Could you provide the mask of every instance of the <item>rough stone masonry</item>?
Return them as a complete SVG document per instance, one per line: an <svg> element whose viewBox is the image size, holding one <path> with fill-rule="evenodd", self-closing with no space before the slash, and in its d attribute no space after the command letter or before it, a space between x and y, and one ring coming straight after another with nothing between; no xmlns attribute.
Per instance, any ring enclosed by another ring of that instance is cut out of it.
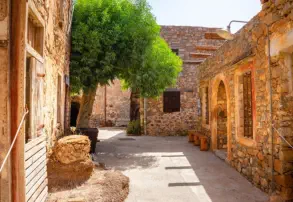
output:
<svg viewBox="0 0 293 202"><path fill-rule="evenodd" d="M196 129L200 132L209 136L211 141L211 147L213 151L220 149L218 126L221 121L218 117L219 111L218 96L220 83L224 84L227 100L227 120L226 124L227 130L227 161L256 186L267 192L272 191L281 196L283 200L293 200L293 150L281 139L280 135L284 136L289 143L293 144L293 17L293 0L287 0L263 1L262 11L255 16L243 29L238 32L233 41L228 41L216 52L198 67L194 78L199 94L195 95L204 107L203 98L208 97L209 101L208 112L209 121L207 125L203 113L196 117ZM272 112L274 130L273 135L273 148L270 133L270 101L268 58L267 32L264 23L269 25L272 61L272 98L273 114ZM202 88L208 88L208 93L203 93Z"/></svg>
<svg viewBox="0 0 293 202"><path fill-rule="evenodd" d="M196 95L198 94L196 84L196 77L198 65L202 63L206 58L211 56L224 42L223 38L219 37L215 32L217 28L196 27L180 26L162 26L161 35L167 42L172 50L178 53L183 61L183 69L178 78L176 86L170 88L180 91L180 110L177 112L167 113L163 111L164 103L163 96L161 96L157 99L148 99L147 108L147 134L154 136L178 135L179 134L195 128L196 124L196 117L198 113ZM143 113L143 107L141 107L141 113Z"/></svg>

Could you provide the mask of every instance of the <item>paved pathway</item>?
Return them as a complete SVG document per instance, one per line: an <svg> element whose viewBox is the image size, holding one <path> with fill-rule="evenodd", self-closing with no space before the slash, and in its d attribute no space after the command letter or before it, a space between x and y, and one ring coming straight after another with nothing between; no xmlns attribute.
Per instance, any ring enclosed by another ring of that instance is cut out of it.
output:
<svg viewBox="0 0 293 202"><path fill-rule="evenodd" d="M187 142L187 137L150 137L146 136L136 137L127 137L123 130L115 129L101 129L99 136L101 142L97 144L95 159L105 164L107 168L121 170L124 174L130 178L130 192L126 202L264 202L268 201L268 195L254 187L243 177L236 171L223 161L218 158L211 152L202 152L197 148Z"/></svg>

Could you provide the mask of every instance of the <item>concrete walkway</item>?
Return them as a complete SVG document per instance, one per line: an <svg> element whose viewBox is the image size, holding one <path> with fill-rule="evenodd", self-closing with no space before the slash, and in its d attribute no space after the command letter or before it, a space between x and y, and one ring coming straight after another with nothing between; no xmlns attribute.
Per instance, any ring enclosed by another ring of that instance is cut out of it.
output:
<svg viewBox="0 0 293 202"><path fill-rule="evenodd" d="M268 195L253 186L243 177L236 171L223 161L218 158L211 152L201 152L198 148L187 142L187 137L150 137L146 136L136 137L127 137L122 129L101 129L99 135L101 142L97 144L95 158L96 160L105 164L107 168L120 170L130 178L130 192L126 202L264 202L268 201Z"/></svg>

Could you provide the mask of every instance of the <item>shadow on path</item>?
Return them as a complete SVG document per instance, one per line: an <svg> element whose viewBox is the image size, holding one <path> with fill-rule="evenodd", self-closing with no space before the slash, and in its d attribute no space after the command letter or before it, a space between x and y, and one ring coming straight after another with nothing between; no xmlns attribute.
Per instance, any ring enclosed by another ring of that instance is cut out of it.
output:
<svg viewBox="0 0 293 202"><path fill-rule="evenodd" d="M130 194L126 202L144 201L161 202L200 202L204 201L219 202L264 202L268 201L268 195L264 193L255 187L235 170L223 161L218 158L211 152L202 152L197 148L187 142L187 137L167 137L133 136L129 137L121 130L107 130L101 129L99 137L103 140L96 146L95 160L105 164L107 169L115 169L120 170L130 178Z"/></svg>

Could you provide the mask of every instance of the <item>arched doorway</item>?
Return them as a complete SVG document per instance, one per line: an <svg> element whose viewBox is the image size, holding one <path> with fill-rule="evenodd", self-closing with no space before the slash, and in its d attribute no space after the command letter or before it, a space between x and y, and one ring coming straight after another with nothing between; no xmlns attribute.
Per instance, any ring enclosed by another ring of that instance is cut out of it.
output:
<svg viewBox="0 0 293 202"><path fill-rule="evenodd" d="M79 114L80 104L76 102L72 102L71 105L71 113L70 126L72 126L76 127L78 114Z"/></svg>
<svg viewBox="0 0 293 202"><path fill-rule="evenodd" d="M227 80L224 74L220 74L216 76L212 83L212 96L211 100L212 108L211 124L212 140L212 150L219 154L221 158L229 161L231 158L231 128L230 105L230 97Z"/></svg>
<svg viewBox="0 0 293 202"><path fill-rule="evenodd" d="M221 151L224 155L228 155L226 154L227 152L227 98L225 86L223 82L224 81L221 81L218 88L217 97L217 107L216 105L217 111L217 149Z"/></svg>

